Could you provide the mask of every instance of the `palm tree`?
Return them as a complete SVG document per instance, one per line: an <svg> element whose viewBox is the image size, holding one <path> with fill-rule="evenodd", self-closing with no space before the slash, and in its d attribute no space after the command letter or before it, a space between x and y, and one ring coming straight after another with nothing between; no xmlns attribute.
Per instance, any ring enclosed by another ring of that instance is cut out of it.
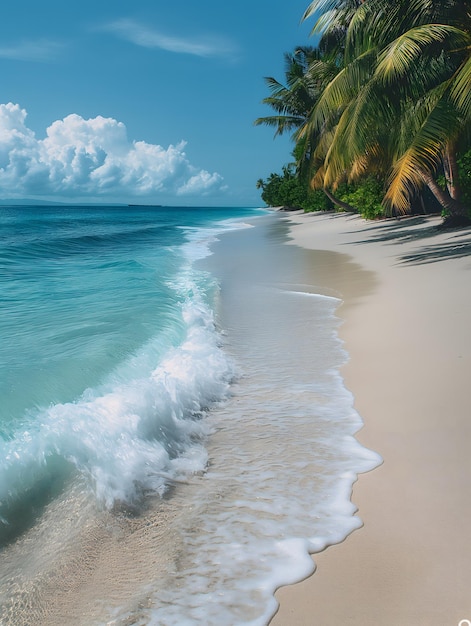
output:
<svg viewBox="0 0 471 626"><path fill-rule="evenodd" d="M306 187L309 186L308 176L319 167L322 174L322 160L317 155L314 159L314 148L313 135L308 142L306 130L310 116L324 89L339 71L339 40L334 36L328 44L324 41L323 45L316 49L311 47L299 47L292 53L285 54L285 71L286 85L271 77L267 77L265 81L272 94L261 102L274 108L277 114L256 119L254 125L268 125L275 128L275 137L289 131L296 146L294 152L298 177L305 180ZM328 188L323 189L331 202L345 210L356 211L355 208L335 197ZM316 139L321 142L321 134L316 132ZM326 145L324 141L318 145Z"/></svg>
<svg viewBox="0 0 471 626"><path fill-rule="evenodd" d="M329 37L339 31L347 29L357 9L363 4L364 0L313 0L305 11L302 19L306 20L313 17L315 21L312 31L313 34L321 33L324 37Z"/></svg>
<svg viewBox="0 0 471 626"><path fill-rule="evenodd" d="M308 8L304 17L309 17L316 10L328 8L331 12L317 21L315 28L331 33L337 28L345 29L344 65L323 91L303 128L304 141L316 146L313 151L323 158L323 185L335 187L342 175L357 178L373 168L388 174L388 187L385 199L391 209L407 213L411 196L427 184L441 203L453 216L465 216L466 208L460 203L456 172L456 156L460 138L469 137L471 114L471 20L468 1L449 0L439 3L428 0L402 0L392 3L382 0L367 0L363 2L316 0ZM329 127L329 148L319 151L319 136ZM443 189L437 184L436 175L442 170L445 174L448 185Z"/></svg>
<svg viewBox="0 0 471 626"><path fill-rule="evenodd" d="M405 208L410 192L426 184L450 215L465 218L469 210L461 203L458 176L457 156L462 142L469 147L471 107L466 101L471 83L470 51L471 39L471 24L469 17L460 24L455 18L461 13L458 1L450 3L448 8L454 9L448 14L434 15L440 22L420 24L402 33L382 51L376 70L376 75L383 85L404 85L400 120L406 140L398 144L390 177L387 200L391 206ZM443 172L447 184L443 189L437 184L436 175ZM457 28L453 22L462 26ZM420 50L420 56L414 49Z"/></svg>
<svg viewBox="0 0 471 626"><path fill-rule="evenodd" d="M267 125L275 127L275 137L284 133L294 131L304 124L319 96L319 86L308 71L313 61L320 60L321 53L313 47L299 47L293 53L285 53L285 74L286 84L281 83L273 77L266 77L265 81L272 95L263 99L262 103L268 105L276 111L277 115L262 117L255 119L255 125Z"/></svg>

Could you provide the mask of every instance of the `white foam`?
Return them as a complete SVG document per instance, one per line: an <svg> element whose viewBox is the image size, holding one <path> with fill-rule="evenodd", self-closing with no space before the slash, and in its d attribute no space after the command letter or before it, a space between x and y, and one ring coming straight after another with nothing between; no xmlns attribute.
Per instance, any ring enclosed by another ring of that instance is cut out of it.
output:
<svg viewBox="0 0 471 626"><path fill-rule="evenodd" d="M206 468L207 452L201 443L208 431L201 416L210 406L226 397L233 374L232 364L221 348L212 313L201 297L196 284L189 285L189 270L185 279L186 291L192 291L181 306L181 318L187 334L181 344L170 350L156 369L138 378L126 379L126 368L121 368L120 376L112 376L103 389L88 390L75 402L54 405L38 412L28 430L17 432L16 437L2 444L0 475L0 501L5 501L32 487L39 477L46 472L46 465L51 457L57 456L71 463L81 473L88 477L99 501L109 508L117 502L134 502L145 489L162 494L170 481ZM136 364L132 363L128 370L136 376ZM136 356L138 363L147 361Z"/></svg>
<svg viewBox="0 0 471 626"><path fill-rule="evenodd" d="M179 273L168 285L175 293L172 327L161 329L160 333L138 352L116 367L105 383L94 389L86 389L76 401L33 410L25 419L25 428L17 430L8 441L0 440L0 506L9 502L34 486L38 480L49 475L48 465L54 456L72 464L81 474L86 475L100 502L110 508L117 502L133 502L143 491L150 490L162 494L171 481L180 480L182 475L203 470L207 462L207 453L202 442L207 433L207 428L201 416L210 406L226 397L234 374L232 363L220 346L221 342L214 321L210 297L218 288L207 273L194 271L193 265L195 261L211 254L210 247L220 233L251 226L237 218L223 221L210 228L184 227L187 241L181 248L183 263Z"/></svg>
<svg viewBox="0 0 471 626"><path fill-rule="evenodd" d="M183 226L179 228L185 231L187 243L183 245L183 251L189 261L192 262L202 259L212 254L211 245L218 240L218 236L229 231L253 228L252 224L244 222L242 218L232 218L217 223L212 227L205 228L201 227L193 227ZM254 220L258 216L254 216Z"/></svg>
<svg viewBox="0 0 471 626"><path fill-rule="evenodd" d="M288 290L284 290L284 292L294 295L304 297L310 297L318 299L326 299L335 302L340 303L341 299L336 297L327 295L325 294L315 293L304 291Z"/></svg>
<svg viewBox="0 0 471 626"><path fill-rule="evenodd" d="M230 322L241 326L230 344L244 367L244 375L233 389L234 399L207 418L214 431L209 449L211 462L204 479L195 491L185 494L189 514L177 529L184 545L175 574L170 576L165 588L153 593L153 606L145 616L148 624L174 626L186 624L265 626L276 610L277 603L273 595L278 587L299 581L313 571L315 565L310 555L340 541L362 525L350 496L358 473L370 470L380 462L380 456L358 444L355 435L363 422L354 409L352 395L345 387L338 369L347 356L334 332L340 322L333 315L339 300L332 298L294 298L287 292L257 286L249 293L243 284L239 308L231 310ZM301 327L310 329L309 334L293 332L292 319Z"/></svg>
<svg viewBox="0 0 471 626"><path fill-rule="evenodd" d="M191 474L207 467L205 475L181 486L167 502L172 515L167 518L157 509L151 525L164 528L160 535L132 533L128 538L139 537L132 546L143 582L125 587L129 595L120 592L94 621L102 623L132 623L161 626L238 624L248 626L265 626L278 607L273 594L277 587L302 579L314 570L311 554L340 541L362 524L351 501L352 486L359 473L373 468L381 461L378 455L362 447L354 437L362 423L338 370L348 357L335 333L340 321L334 317L338 299L327 297L301 297L270 287L237 283L230 291L230 305L226 305L227 355L221 350L221 339L203 294L216 288L207 275L193 273L191 261L206 255L216 234L213 229L192 231L186 250L188 261L174 287L181 305L181 323L186 335L147 376L133 377L132 383L123 372L110 381L106 393L89 392L78 403L58 407L59 418L53 421L48 410L43 424L52 430L59 425L57 443L82 472L89 476L101 501L108 505L120 498L136 498L141 488L162 492L169 483L184 481ZM136 581L129 559L120 560L120 581ZM244 374L231 388L229 402L218 403L228 396L234 369L232 358ZM24 442L36 466L41 452L32 448L32 439ZM108 583L94 592L103 606L107 599ZM136 373L148 360L138 358L129 371ZM53 435L44 436L46 456L52 448ZM20 463L28 461L17 446ZM297 326L310 332L296 333ZM142 530L149 521L141 519ZM217 410L205 413L209 405ZM296 284L286 280L279 284Z"/></svg>

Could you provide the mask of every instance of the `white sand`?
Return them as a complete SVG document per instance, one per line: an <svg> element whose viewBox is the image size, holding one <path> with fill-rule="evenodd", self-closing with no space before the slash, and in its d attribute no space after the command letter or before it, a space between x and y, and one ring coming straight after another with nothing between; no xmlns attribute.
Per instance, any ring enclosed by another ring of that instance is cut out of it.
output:
<svg viewBox="0 0 471 626"><path fill-rule="evenodd" d="M440 232L434 228L440 218L416 218L369 223L356 216L333 214L288 215L294 244L308 248L335 251L352 256L347 275L331 273L325 287L340 291L345 302L338 311L344 322L340 333L351 358L343 373L365 425L358 437L361 442L381 454L385 463L373 472L360 476L352 495L365 526L351 535L342 543L314 556L318 571L309 579L276 592L281 607L271 626L326 626L342 624L392 626L457 626L461 620L471 620L471 334L470 329L471 229ZM359 269L375 271L375 279L364 285L366 272Z"/></svg>

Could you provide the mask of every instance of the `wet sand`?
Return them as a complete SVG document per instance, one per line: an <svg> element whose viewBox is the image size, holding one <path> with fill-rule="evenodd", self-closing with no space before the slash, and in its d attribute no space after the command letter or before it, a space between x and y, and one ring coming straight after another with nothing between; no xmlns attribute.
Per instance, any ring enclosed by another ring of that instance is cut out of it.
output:
<svg viewBox="0 0 471 626"><path fill-rule="evenodd" d="M356 408L365 424L357 437L362 444L382 454L384 465L359 477L352 495L364 525L341 543L313 556L317 569L313 576L293 586L281 588L276 595L280 608L271 626L331 626L338 624L396 626L457 626L461 620L471 620L471 596L469 578L471 563L470 521L471 517L471 419L469 401L471 345L470 321L471 229L439 231L434 227L442 221L437 217L422 217L369 223L356 216L341 214L291 214L285 218L291 225L291 244L315 250L341 252L350 256L352 264L337 275L326 268L326 287L338 292L344 301L337 313L345 320L339 331L351 359L342 372L347 387L354 393ZM368 274L368 289L362 282Z"/></svg>

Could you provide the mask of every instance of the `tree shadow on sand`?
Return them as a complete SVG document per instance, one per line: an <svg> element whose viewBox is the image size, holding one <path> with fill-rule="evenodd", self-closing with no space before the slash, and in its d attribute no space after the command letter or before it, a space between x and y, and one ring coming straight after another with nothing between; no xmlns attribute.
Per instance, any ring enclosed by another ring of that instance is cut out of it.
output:
<svg viewBox="0 0 471 626"><path fill-rule="evenodd" d="M453 242L442 244L437 244L430 246L424 247L416 252L411 254L404 255L400 257L400 261L405 264L416 265L441 261L447 259L468 257L471 253L471 236L466 239L458 242Z"/></svg>
<svg viewBox="0 0 471 626"><path fill-rule="evenodd" d="M374 243L383 243L393 245L397 245L424 240L431 240L440 236L440 241L419 248L415 251L398 256L399 263L413 265L431 263L453 258L462 258L471 255L471 226L443 230L437 227L436 222L425 216L397 220L389 220L382 222L377 222L361 230L367 237L354 242L354 245L362 245ZM354 230L349 232L354 235Z"/></svg>

